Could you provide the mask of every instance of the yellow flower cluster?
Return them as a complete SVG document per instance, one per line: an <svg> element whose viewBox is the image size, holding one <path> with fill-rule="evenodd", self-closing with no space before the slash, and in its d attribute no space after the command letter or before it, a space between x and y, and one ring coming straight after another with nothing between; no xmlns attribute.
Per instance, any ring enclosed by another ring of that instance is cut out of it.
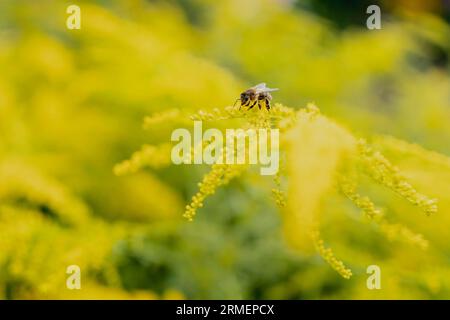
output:
<svg viewBox="0 0 450 320"><path fill-rule="evenodd" d="M446 156L434 151L428 150L417 144L412 143L387 135L382 136L376 136L374 140L375 143L379 143L382 146L400 153L406 155L413 156L422 160L433 163L438 164L450 168L450 158Z"/></svg>
<svg viewBox="0 0 450 320"><path fill-rule="evenodd" d="M283 190L282 191L281 180L281 173L283 169L283 168L280 167L279 171L276 173L273 179L274 182L276 187L272 189L272 194L274 198L275 203L281 208L282 208L286 206L286 196Z"/></svg>
<svg viewBox="0 0 450 320"><path fill-rule="evenodd" d="M26 165L12 160L0 163L0 202L14 205L19 203L28 207L37 209L52 218L59 223L65 225L83 225L88 219L89 211L85 205L72 196L64 186L57 182L44 176L37 171Z"/></svg>
<svg viewBox="0 0 450 320"><path fill-rule="evenodd" d="M228 106L223 109L216 108L212 109L212 112L209 112L201 110L194 114L190 116L190 119L194 121L200 121L223 120L243 117L246 115L245 110L242 109L240 110L231 106Z"/></svg>
<svg viewBox="0 0 450 320"><path fill-rule="evenodd" d="M311 237L313 241L315 247L317 251L329 265L343 277L343 278L348 279L352 276L352 271L345 266L343 262L336 258L331 248L326 248L323 239L321 239L319 229L314 229L316 230L311 231Z"/></svg>
<svg viewBox="0 0 450 320"><path fill-rule="evenodd" d="M122 175L136 172L142 168L147 167L156 168L154 169L165 167L171 163L170 153L172 148L170 144L163 144L159 146L147 145L143 145L141 149L133 154L129 160L126 160L118 164L114 168L114 173L119 176Z"/></svg>
<svg viewBox="0 0 450 320"><path fill-rule="evenodd" d="M118 278L113 276L115 272L107 258L114 243L125 235L126 230L112 225L108 225L92 217L86 205L77 197L58 182L42 174L38 170L22 162L5 160L0 165L0 248L0 264L6 278L0 281L0 298L34 299L39 298L54 298L65 294L68 290L64 285L67 276L65 272L68 265L77 264L86 274L110 271L108 275L108 285L118 286L117 280L114 284L109 282ZM91 280L90 276L86 276L87 281Z"/></svg>
<svg viewBox="0 0 450 320"><path fill-rule="evenodd" d="M339 179L339 185L341 192L359 208L363 211L364 215L369 219L377 223L381 232L390 240L398 239L403 240L422 249L426 249L428 246L428 241L423 236L412 231L408 228L399 224L392 224L386 221L385 217L381 209L377 208L370 198L362 196L356 192L356 183L342 176Z"/></svg>
<svg viewBox="0 0 450 320"><path fill-rule="evenodd" d="M151 116L146 116L144 119L144 123L143 125L145 129L149 129L150 128L154 125L156 124L165 123L166 121L179 118L180 114L180 110L176 109L171 109L173 110L168 110L163 112L157 113Z"/></svg>
<svg viewBox="0 0 450 320"><path fill-rule="evenodd" d="M427 240L424 238L422 234L419 234L412 231L407 227L400 224L391 224L385 221L381 221L379 225L380 227L380 231L390 240L398 239L403 240L408 243L416 246L423 250L427 249L429 244Z"/></svg>
<svg viewBox="0 0 450 320"><path fill-rule="evenodd" d="M358 144L358 150L365 169L372 178L376 181L396 192L407 200L421 209L428 215L430 215L437 212L437 199L431 199L415 190L409 182L400 174L398 169L394 166L379 152L375 151L370 147L367 144L365 140L360 140Z"/></svg>
<svg viewBox="0 0 450 320"><path fill-rule="evenodd" d="M324 201L332 191L337 171L346 160L354 151L354 139L348 131L322 115L316 106L310 103L307 107L296 112L294 121L289 123L289 129L285 132L286 139L284 145L287 153L288 201L287 209L284 214L284 223L285 233L289 242L298 249L307 252L312 244L325 261L347 278L351 276L351 272L347 268L343 267L343 263L337 260L330 249L326 249L321 241L318 233Z"/></svg>
<svg viewBox="0 0 450 320"><path fill-rule="evenodd" d="M379 221L383 218L383 214L381 210L377 208L373 202L367 197L362 196L356 192L356 183L352 180L348 179L343 176L339 176L339 187L342 193L350 200L359 208L361 209L366 217L371 220Z"/></svg>
<svg viewBox="0 0 450 320"><path fill-rule="evenodd" d="M211 167L211 171L204 176L202 182L198 183L199 191L193 196L190 204L186 206L185 212L183 216L190 221L192 221L198 209L199 208L203 207L203 203L206 197L215 193L216 189L220 186L228 184L230 180L240 175L243 171L245 167L244 165L215 164Z"/></svg>
<svg viewBox="0 0 450 320"><path fill-rule="evenodd" d="M305 109L296 110L277 103L268 111L255 109L245 110L229 106L222 109L215 108L211 111L198 111L189 118L195 121L209 121L242 119L241 128L277 128L282 132L281 145L288 158L287 176L289 180L289 195L285 196L281 183L281 169L274 178L275 187L271 191L276 203L283 211L285 221L285 231L296 247L303 248L305 237L312 241L316 250L330 266L346 279L351 278L352 272L342 262L336 258L330 248L326 248L319 232L319 220L320 204L331 188L336 177L341 192L359 208L367 218L377 223L379 230L390 239L400 238L425 249L429 243L422 236L399 224L391 224L385 220L384 214L368 197L364 197L356 192L356 179L361 168L377 182L393 190L412 203L418 206L429 215L437 211L436 201L417 192L388 160L380 153L372 150L364 140L358 141L346 130L334 122L323 116L315 104L308 104ZM216 192L217 188L227 184L232 179L241 175L249 166L243 165L214 164L198 185L199 189L185 209L184 217L192 221L199 208L203 207L205 199ZM116 167L116 174L134 172L146 164L156 167L159 163L165 164L170 151L168 146L161 148L145 146L145 150L137 153L127 162L121 164ZM173 111L146 119L146 126L152 125L162 119L181 117L180 112ZM340 173L343 163L347 163L346 168L355 171L347 176ZM204 141L203 148L209 143Z"/></svg>

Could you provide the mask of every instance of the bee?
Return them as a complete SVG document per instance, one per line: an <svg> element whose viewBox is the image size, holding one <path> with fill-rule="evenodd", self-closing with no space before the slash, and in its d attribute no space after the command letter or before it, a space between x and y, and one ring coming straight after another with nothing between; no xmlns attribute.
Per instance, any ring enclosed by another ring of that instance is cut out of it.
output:
<svg viewBox="0 0 450 320"><path fill-rule="evenodd" d="M240 105L239 109L242 107L249 107L248 110L252 109L257 104L260 110L264 104L266 109L270 111L270 102L272 99L270 92L278 90L277 88L268 88L265 83L260 83L248 89L240 94L240 98L235 101L240 101Z"/></svg>

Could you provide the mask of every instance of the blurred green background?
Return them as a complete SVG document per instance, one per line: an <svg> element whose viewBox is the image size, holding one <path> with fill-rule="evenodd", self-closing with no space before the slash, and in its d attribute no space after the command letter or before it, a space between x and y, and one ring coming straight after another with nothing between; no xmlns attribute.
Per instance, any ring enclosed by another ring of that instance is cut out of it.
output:
<svg viewBox="0 0 450 320"><path fill-rule="evenodd" d="M298 109L313 100L326 115L361 136L388 134L449 156L450 152L450 85L449 68L450 34L448 1L376 1L202 0L24 1L0 0L0 299L72 298L77 299L115 298L272 299L380 299L450 299L450 215L450 166L429 164L426 160L385 150L419 189L439 199L439 214L429 219L383 190L372 190L399 220L424 234L430 241L430 250L421 252L404 244L393 244L379 235L369 224L360 224L356 209L343 200L332 203L339 215L325 223L325 234L337 252L355 271L352 280L343 279L318 256L295 251L284 242L279 212L263 186L250 178L238 179L209 199L193 224L182 219L184 205L196 191L196 185L207 168L195 166L174 166L158 170L150 169L119 178L112 173L115 164L127 158L144 143L169 143L171 128L165 125L142 130L143 117L174 108L187 112L231 105L244 89L261 81L279 89L273 100ZM366 266L377 263L383 269L382 290L366 290ZM82 269L82 290L66 290L66 266L77 263ZM367 5L380 4L382 16L382 30L366 29ZM81 7L81 30L66 29L67 5L76 4Z"/></svg>

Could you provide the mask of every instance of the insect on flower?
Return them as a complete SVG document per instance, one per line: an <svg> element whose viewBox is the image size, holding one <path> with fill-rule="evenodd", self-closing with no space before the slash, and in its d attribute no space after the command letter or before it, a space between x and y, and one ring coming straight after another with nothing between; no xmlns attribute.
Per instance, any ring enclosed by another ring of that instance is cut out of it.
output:
<svg viewBox="0 0 450 320"><path fill-rule="evenodd" d="M236 102L240 100L240 107L249 107L248 110L249 110L257 104L260 110L264 104L268 111L270 108L270 102L272 99L270 92L278 90L277 88L268 88L265 83L261 83L252 87L241 93L240 98L236 100Z"/></svg>

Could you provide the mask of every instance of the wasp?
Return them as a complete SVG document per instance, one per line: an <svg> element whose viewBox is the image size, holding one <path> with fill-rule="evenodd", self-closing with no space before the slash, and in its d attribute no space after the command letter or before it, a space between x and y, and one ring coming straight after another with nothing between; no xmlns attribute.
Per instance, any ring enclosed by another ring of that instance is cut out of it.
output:
<svg viewBox="0 0 450 320"><path fill-rule="evenodd" d="M270 102L272 99L270 92L278 90L277 88L268 88L265 83L260 83L248 89L240 94L240 98L235 101L240 101L240 105L239 109L242 107L248 107L248 110L252 109L257 104L260 110L265 104L266 109L270 111Z"/></svg>

